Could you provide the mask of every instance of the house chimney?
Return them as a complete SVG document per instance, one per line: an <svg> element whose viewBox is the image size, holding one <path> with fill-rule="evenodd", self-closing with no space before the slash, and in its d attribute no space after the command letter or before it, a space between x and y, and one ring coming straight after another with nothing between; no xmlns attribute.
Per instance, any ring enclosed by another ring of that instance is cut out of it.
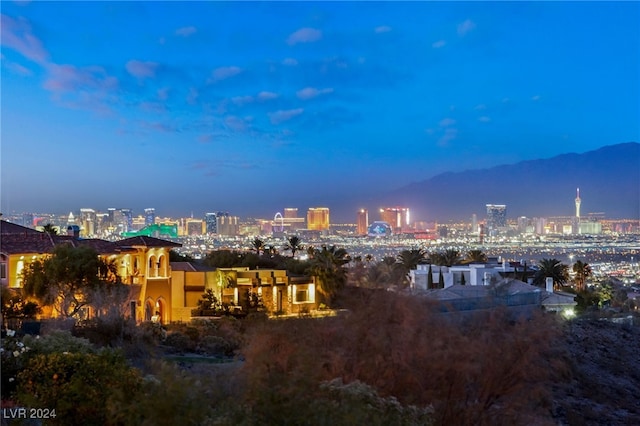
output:
<svg viewBox="0 0 640 426"><path fill-rule="evenodd" d="M551 277L547 277L546 280L546 291L550 293L553 293L553 278Z"/></svg>
<svg viewBox="0 0 640 426"><path fill-rule="evenodd" d="M79 226L75 225L69 225L67 228L67 234L68 236L72 236L75 238L79 238L80 230Z"/></svg>

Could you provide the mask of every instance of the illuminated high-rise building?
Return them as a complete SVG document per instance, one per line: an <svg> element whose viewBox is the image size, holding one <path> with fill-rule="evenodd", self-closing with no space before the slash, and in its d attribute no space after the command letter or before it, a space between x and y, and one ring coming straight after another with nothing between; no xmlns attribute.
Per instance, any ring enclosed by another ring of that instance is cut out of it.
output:
<svg viewBox="0 0 640 426"><path fill-rule="evenodd" d="M217 220L216 213L206 213L205 216L206 233L210 235L218 233L217 232Z"/></svg>
<svg viewBox="0 0 640 426"><path fill-rule="evenodd" d="M203 235L205 228L206 223L202 220L198 219L188 218L185 225L185 235L196 236Z"/></svg>
<svg viewBox="0 0 640 426"><path fill-rule="evenodd" d="M328 230L330 225L329 218L329 208L321 207L315 208L309 208L307 214L307 228L310 230L318 230L323 231Z"/></svg>
<svg viewBox="0 0 640 426"><path fill-rule="evenodd" d="M217 230L219 235L224 236L237 236L239 233L239 218L236 216L230 216L227 212L223 215L219 215L217 218Z"/></svg>
<svg viewBox="0 0 640 426"><path fill-rule="evenodd" d="M581 200L579 190L579 188L577 188L577 196L575 199L576 217L579 221L580 217L580 210Z"/></svg>
<svg viewBox="0 0 640 426"><path fill-rule="evenodd" d="M81 234L80 235L84 237L87 237L95 235L96 215L95 209L85 208L80 208L80 214L79 221Z"/></svg>
<svg viewBox="0 0 640 426"><path fill-rule="evenodd" d="M497 235L499 228L506 227L507 223L506 218L506 205L486 204L487 218L487 230L489 235Z"/></svg>
<svg viewBox="0 0 640 426"><path fill-rule="evenodd" d="M385 208L380 208L380 217L381 221L388 222L394 232L395 233L399 233L409 228L409 224L410 218L409 209L405 207L389 207Z"/></svg>
<svg viewBox="0 0 640 426"><path fill-rule="evenodd" d="M283 216L285 219L289 219L298 218L298 208L285 208L284 211L284 216Z"/></svg>
<svg viewBox="0 0 640 426"><path fill-rule="evenodd" d="M144 209L145 215L145 226L147 226L155 224L155 208L146 208Z"/></svg>
<svg viewBox="0 0 640 426"><path fill-rule="evenodd" d="M133 214L131 209L129 208L122 208L121 210L120 208L121 217L123 228L123 232L133 231Z"/></svg>
<svg viewBox="0 0 640 426"><path fill-rule="evenodd" d="M357 234L360 235L366 235L368 231L369 222L368 215L368 210L366 209L360 209L357 213Z"/></svg>

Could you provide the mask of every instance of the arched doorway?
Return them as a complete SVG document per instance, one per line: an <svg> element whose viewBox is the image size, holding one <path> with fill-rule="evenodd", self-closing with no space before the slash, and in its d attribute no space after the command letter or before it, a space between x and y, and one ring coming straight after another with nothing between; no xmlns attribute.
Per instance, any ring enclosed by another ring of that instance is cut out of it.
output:
<svg viewBox="0 0 640 426"><path fill-rule="evenodd" d="M152 300L148 299L145 303L144 321L151 321L152 317L154 314L154 305Z"/></svg>
<svg viewBox="0 0 640 426"><path fill-rule="evenodd" d="M166 308L166 304L163 298L161 297L159 298L158 298L155 304L155 315L157 315L160 323L166 323L167 315Z"/></svg>

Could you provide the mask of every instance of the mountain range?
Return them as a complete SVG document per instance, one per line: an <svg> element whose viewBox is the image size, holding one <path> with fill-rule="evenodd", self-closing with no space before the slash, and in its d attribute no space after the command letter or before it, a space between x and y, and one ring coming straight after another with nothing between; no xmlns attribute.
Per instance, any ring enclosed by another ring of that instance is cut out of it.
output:
<svg viewBox="0 0 640 426"><path fill-rule="evenodd" d="M640 144L635 141L607 146L584 153L569 153L545 159L523 161L515 164L497 166L493 168L442 173L426 180L410 184L388 193L376 200L381 205L396 205L410 207L413 218L427 220L452 220L469 219L474 212L481 220L486 214L486 204L507 204L507 216L511 218L522 216L533 217L566 216L575 215L575 198L579 187L581 202L581 216L585 216L590 212L604 212L607 218L625 218L640 219Z"/></svg>

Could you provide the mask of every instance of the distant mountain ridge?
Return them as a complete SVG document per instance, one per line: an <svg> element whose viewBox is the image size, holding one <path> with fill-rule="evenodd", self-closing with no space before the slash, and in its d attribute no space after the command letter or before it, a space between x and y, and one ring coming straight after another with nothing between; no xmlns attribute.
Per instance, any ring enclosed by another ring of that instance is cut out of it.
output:
<svg viewBox="0 0 640 426"><path fill-rule="evenodd" d="M484 169L442 173L427 180L408 185L391 192L378 201L385 205L399 205L411 207L413 218L430 220L467 219L475 212L480 220L486 216L485 204L507 204L507 216L511 218L522 216L533 217L566 216L575 215L576 188L580 188L581 212L583 216L590 212L604 212L607 218L640 218L640 143L628 142L604 147L580 154L568 153L545 159L531 160Z"/></svg>

